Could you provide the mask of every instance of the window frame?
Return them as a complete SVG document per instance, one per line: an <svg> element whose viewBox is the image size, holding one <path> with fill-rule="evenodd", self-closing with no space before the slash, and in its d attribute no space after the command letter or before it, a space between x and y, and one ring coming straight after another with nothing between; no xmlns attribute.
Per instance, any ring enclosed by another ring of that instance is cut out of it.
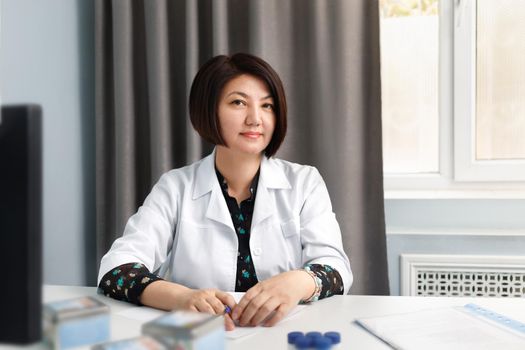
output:
<svg viewBox="0 0 525 350"><path fill-rule="evenodd" d="M476 75L477 11L477 0L460 0L456 9L456 19L454 29L454 65L455 69L454 80L455 101L454 106L454 180L459 181L525 181L525 160L477 160L475 155L476 149L476 89L477 79Z"/></svg>
<svg viewBox="0 0 525 350"><path fill-rule="evenodd" d="M461 104L460 100L470 93L468 89L472 87L472 76L476 67L471 64L471 69L464 69L463 74L471 74L466 77L459 74L458 64L467 65L473 57L464 54L468 49L465 40L470 38L470 45L476 45L471 36L475 31L475 22L472 28L472 20L475 16L475 8L472 14L472 5L478 0L439 0L439 75L438 79L439 87L438 105L439 123L439 169L438 173L384 174L385 198L525 198L525 181L512 181L508 178L497 179L493 176L485 177L478 174L483 174L489 165L479 161L474 162L469 152L473 152L472 124L469 119L476 114L463 112L475 106L475 90L471 90L471 99L462 101L469 101L471 107L466 103ZM493 167L501 166L504 161L491 161ZM469 25L470 33L465 30Z"/></svg>

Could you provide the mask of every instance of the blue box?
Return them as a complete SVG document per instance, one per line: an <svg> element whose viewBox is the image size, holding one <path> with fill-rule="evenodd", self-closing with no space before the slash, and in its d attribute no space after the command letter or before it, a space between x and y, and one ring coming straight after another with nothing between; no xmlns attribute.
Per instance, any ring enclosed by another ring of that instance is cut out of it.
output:
<svg viewBox="0 0 525 350"><path fill-rule="evenodd" d="M214 315L203 313L184 311L175 311L147 323L142 326L142 333L153 337L167 345L170 349L185 350L225 350L225 338L224 317L221 315Z"/></svg>
<svg viewBox="0 0 525 350"><path fill-rule="evenodd" d="M92 347L93 350L170 350L166 346L161 343L153 338L148 336L140 336L140 337L104 343Z"/></svg>
<svg viewBox="0 0 525 350"><path fill-rule="evenodd" d="M110 324L109 307L96 299L91 297L82 297L78 298L46 303L43 310L44 336L46 341L55 349L65 349L104 342L110 340Z"/></svg>

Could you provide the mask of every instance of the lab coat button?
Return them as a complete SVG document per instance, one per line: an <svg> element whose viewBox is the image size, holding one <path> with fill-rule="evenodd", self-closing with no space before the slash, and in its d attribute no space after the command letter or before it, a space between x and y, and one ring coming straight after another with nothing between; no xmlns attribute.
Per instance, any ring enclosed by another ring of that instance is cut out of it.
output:
<svg viewBox="0 0 525 350"><path fill-rule="evenodd" d="M257 247L258 248L254 248L253 253L254 255L258 256L260 255L262 251L261 248Z"/></svg>

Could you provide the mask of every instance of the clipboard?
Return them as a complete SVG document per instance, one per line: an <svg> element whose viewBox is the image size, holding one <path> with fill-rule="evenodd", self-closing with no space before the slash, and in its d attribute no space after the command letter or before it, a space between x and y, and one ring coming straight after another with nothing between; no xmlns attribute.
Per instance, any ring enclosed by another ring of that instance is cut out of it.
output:
<svg viewBox="0 0 525 350"><path fill-rule="evenodd" d="M406 350L424 350L443 349L466 350L494 350L521 350L525 349L525 324L472 303L463 306L429 309L420 311L357 319L355 322L367 331L395 349Z"/></svg>

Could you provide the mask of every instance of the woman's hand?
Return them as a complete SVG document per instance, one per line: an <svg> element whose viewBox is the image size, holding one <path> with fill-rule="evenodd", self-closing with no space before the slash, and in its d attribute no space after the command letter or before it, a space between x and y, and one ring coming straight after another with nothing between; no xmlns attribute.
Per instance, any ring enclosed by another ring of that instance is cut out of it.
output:
<svg viewBox="0 0 525 350"><path fill-rule="evenodd" d="M233 297L228 293L215 289L206 289L194 290L190 289L179 295L178 305L177 309L188 310L220 315L224 315L225 321L225 326L227 331L235 329L235 325L229 313L225 313L225 305L232 309L235 307L236 303Z"/></svg>
<svg viewBox="0 0 525 350"><path fill-rule="evenodd" d="M215 289L208 289L194 290L178 284L161 280L162 281L156 281L148 285L144 290L140 298L141 303L145 305L165 310L188 310L220 315L224 314L226 330L233 330L235 325L229 314L225 314L225 307L227 306L231 309L235 308L236 303L233 297L228 293Z"/></svg>
<svg viewBox="0 0 525 350"><path fill-rule="evenodd" d="M202 289L196 290L190 289L180 294L174 309L188 310L213 314L223 314L225 310L226 305L232 308L235 306L235 299L229 294L216 289Z"/></svg>
<svg viewBox="0 0 525 350"><path fill-rule="evenodd" d="M289 311L301 301L310 297L315 292L315 282L307 272L299 270L295 270L280 274L269 279L258 283L247 291L245 295L233 309L232 316L233 320L238 322L240 326L256 326L264 322L264 326L273 326L289 313Z"/></svg>

